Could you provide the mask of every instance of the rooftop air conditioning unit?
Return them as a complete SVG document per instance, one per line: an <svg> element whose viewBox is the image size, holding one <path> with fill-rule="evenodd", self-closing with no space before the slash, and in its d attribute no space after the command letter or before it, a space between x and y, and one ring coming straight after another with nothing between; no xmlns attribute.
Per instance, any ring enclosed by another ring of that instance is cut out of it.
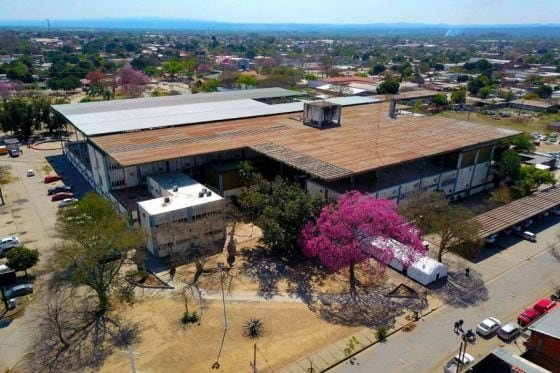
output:
<svg viewBox="0 0 560 373"><path fill-rule="evenodd" d="M331 103L324 101L317 101L319 102L304 103L303 120L304 125L305 125L320 129L340 126L341 110L341 106L336 104Z"/></svg>
<svg viewBox="0 0 560 373"><path fill-rule="evenodd" d="M164 203L169 203L170 202L170 198L168 197L164 197Z"/></svg>
<svg viewBox="0 0 560 373"><path fill-rule="evenodd" d="M209 197L213 194L212 193L211 191L207 191L206 194L207 197Z"/></svg>
<svg viewBox="0 0 560 373"><path fill-rule="evenodd" d="M205 197L204 196L205 193L201 191L200 191L198 195L199 198Z"/></svg>
<svg viewBox="0 0 560 373"><path fill-rule="evenodd" d="M207 188L202 188L201 192L204 193L208 192L207 191Z"/></svg>

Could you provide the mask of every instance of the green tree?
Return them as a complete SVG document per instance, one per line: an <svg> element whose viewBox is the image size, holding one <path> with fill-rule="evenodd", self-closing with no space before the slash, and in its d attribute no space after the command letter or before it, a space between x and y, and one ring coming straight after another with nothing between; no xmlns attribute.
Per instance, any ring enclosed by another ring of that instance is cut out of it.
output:
<svg viewBox="0 0 560 373"><path fill-rule="evenodd" d="M437 93L432 99L432 102L437 106L444 106L448 105L448 100L446 95L441 93Z"/></svg>
<svg viewBox="0 0 560 373"><path fill-rule="evenodd" d="M441 192L421 192L412 195L403 201L399 206L399 212L404 216L411 220L426 232L437 235L439 239L439 244L437 248L437 259L440 263L444 255L449 252L454 252L462 256L471 257L476 255L482 245L482 241L479 234L481 226L473 220L474 215L471 211L460 205L450 204L445 195Z"/></svg>
<svg viewBox="0 0 560 373"><path fill-rule="evenodd" d="M456 104L466 103L466 89L464 88L460 88L459 90L455 91L451 94L451 101Z"/></svg>
<svg viewBox="0 0 560 373"><path fill-rule="evenodd" d="M534 92L535 93L541 98L550 98L553 92L553 90L551 86L543 84L540 84Z"/></svg>
<svg viewBox="0 0 560 373"><path fill-rule="evenodd" d="M143 243L143 235L140 229L129 227L127 219L120 216L106 199L94 193L87 193L82 199L71 208L58 210L56 226L58 234L64 243L54 249L53 264L59 275L58 280L74 287L84 286L88 291L93 291L97 298L97 311L101 317L109 310L111 298L116 297L125 285L121 268L129 256L129 251L142 249Z"/></svg>
<svg viewBox="0 0 560 373"><path fill-rule="evenodd" d="M256 78L250 75L245 74L241 74L237 79L237 84L242 85L249 86L253 87L256 86L257 82Z"/></svg>
<svg viewBox="0 0 560 373"><path fill-rule="evenodd" d="M162 65L162 71L170 75L171 80L175 80L176 75L180 74L181 72L185 71L185 65L179 61L175 60L171 60L173 61L164 62Z"/></svg>
<svg viewBox="0 0 560 373"><path fill-rule="evenodd" d="M25 247L16 247L9 250L6 256L8 262L8 266L16 271L25 271L25 275L27 275L27 269L31 268L37 264L39 260L39 254L38 250L34 249L30 249Z"/></svg>
<svg viewBox="0 0 560 373"><path fill-rule="evenodd" d="M469 80L468 87L469 93L473 95L478 95L480 90L484 87L488 86L490 83L490 81L488 77L481 75L474 79L470 81Z"/></svg>
<svg viewBox="0 0 560 373"><path fill-rule="evenodd" d="M490 94L492 90L490 87L482 87L479 91L478 93L479 97L483 99L487 98Z"/></svg>
<svg viewBox="0 0 560 373"><path fill-rule="evenodd" d="M528 188L528 194L533 191L538 189L542 185L555 185L557 181L553 173L547 170L539 169L531 165L527 165L521 168L521 179Z"/></svg>
<svg viewBox="0 0 560 373"><path fill-rule="evenodd" d="M532 138L527 134L523 133L516 136L512 137L510 142L515 148L515 150L520 151L526 152L535 150L535 146L532 141Z"/></svg>
<svg viewBox="0 0 560 373"><path fill-rule="evenodd" d="M495 175L498 182L504 181L506 184L510 185L520 180L521 178L521 170L522 160L518 153L513 150L505 150L500 156L495 165Z"/></svg>
<svg viewBox="0 0 560 373"><path fill-rule="evenodd" d="M399 90L400 84L396 79L388 79L388 78L380 84L377 89L377 93L380 94L397 94Z"/></svg>
<svg viewBox="0 0 560 373"><path fill-rule="evenodd" d="M213 92L217 91L220 84L218 80L216 79L209 79L200 85L200 91L205 92Z"/></svg>
<svg viewBox="0 0 560 373"><path fill-rule="evenodd" d="M300 254L298 242L300 230L307 222L315 220L323 205L323 199L310 195L296 185L289 183L278 176L272 181L268 181L258 174L255 174L252 179L252 185L242 190L238 198L241 212L246 220L253 222L261 228L263 232L261 240L264 244L274 250L293 257Z"/></svg>
<svg viewBox="0 0 560 373"><path fill-rule="evenodd" d="M370 75L378 75L382 73L386 70L386 66L383 64L376 64L369 70Z"/></svg>

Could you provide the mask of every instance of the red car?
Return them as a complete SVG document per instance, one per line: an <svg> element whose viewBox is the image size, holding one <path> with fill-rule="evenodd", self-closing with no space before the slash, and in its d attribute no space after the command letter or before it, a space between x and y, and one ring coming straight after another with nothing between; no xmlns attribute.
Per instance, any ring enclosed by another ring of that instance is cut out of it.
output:
<svg viewBox="0 0 560 373"><path fill-rule="evenodd" d="M57 193L52 196L51 201L61 201L61 200L74 197L73 193L65 192L59 192L61 193Z"/></svg>
<svg viewBox="0 0 560 373"><path fill-rule="evenodd" d="M62 178L60 176L56 175L47 175L44 179L44 183L50 183L61 180Z"/></svg>
<svg viewBox="0 0 560 373"><path fill-rule="evenodd" d="M523 313L519 315L517 321L520 326L526 326L532 322L541 315L549 312L559 304L557 302L547 299L543 298L533 305L533 307L526 309Z"/></svg>
<svg viewBox="0 0 560 373"><path fill-rule="evenodd" d="M523 313L518 316L517 321L520 326L525 326L529 324L535 320L535 319L541 315L542 314L532 308L527 308Z"/></svg>

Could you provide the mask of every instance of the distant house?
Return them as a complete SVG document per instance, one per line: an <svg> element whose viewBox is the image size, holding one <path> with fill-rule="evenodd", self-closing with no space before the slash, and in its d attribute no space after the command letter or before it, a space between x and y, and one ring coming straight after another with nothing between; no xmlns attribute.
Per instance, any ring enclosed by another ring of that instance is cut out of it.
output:
<svg viewBox="0 0 560 373"><path fill-rule="evenodd" d="M535 100L520 100L510 101L509 105L511 108L524 110L528 111L543 112L547 112L552 113L557 112L559 107L558 103L545 101Z"/></svg>
<svg viewBox="0 0 560 373"><path fill-rule="evenodd" d="M429 90L419 90L417 91L411 91L403 92L399 94L394 97L397 101L399 103L410 105L414 105L418 101L425 103L430 103L433 98L441 92Z"/></svg>
<svg viewBox="0 0 560 373"><path fill-rule="evenodd" d="M482 359L476 364L466 371L470 373L485 373L489 372L496 373L509 373L513 372L534 373L546 373L550 371L539 366L529 361L518 355L512 353L502 348L498 347Z"/></svg>

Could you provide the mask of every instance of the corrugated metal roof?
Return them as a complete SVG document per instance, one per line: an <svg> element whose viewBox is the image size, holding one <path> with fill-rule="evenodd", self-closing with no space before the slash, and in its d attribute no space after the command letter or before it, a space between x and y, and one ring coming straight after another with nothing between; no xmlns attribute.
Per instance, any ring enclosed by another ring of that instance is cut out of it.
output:
<svg viewBox="0 0 560 373"><path fill-rule="evenodd" d="M277 88L260 89L207 93L192 95L187 95L107 101L77 104L53 105L53 109L65 117L78 129L87 136L91 136L179 125L248 117L286 113L302 110L304 104L298 103L267 105L254 100L254 99L300 96L304 93Z"/></svg>
<svg viewBox="0 0 560 373"><path fill-rule="evenodd" d="M303 125L300 113L269 116L207 123L93 137L91 141L123 166L127 166L203 154L253 147L257 150L265 144L273 144L278 149L286 149L288 159L280 159L283 154L277 155L279 161L303 160L311 166L303 168L302 163L298 163L300 169L327 180L336 180L351 174L367 172L387 166L457 150L473 145L486 143L517 134L519 132L438 117L416 117L408 116L392 119L387 116L387 105L370 104L342 107L341 126L322 130ZM322 168L321 164L337 167L336 173L332 167Z"/></svg>
<svg viewBox="0 0 560 373"><path fill-rule="evenodd" d="M555 310L545 315L541 318L531 324L528 329L534 331L550 336L557 339L560 339L560 308L556 308Z"/></svg>
<svg viewBox="0 0 560 373"><path fill-rule="evenodd" d="M477 216L473 219L479 222L482 226L480 234L483 238L499 232L550 209L560 205L560 187L552 187L514 201L510 203L491 210Z"/></svg>

